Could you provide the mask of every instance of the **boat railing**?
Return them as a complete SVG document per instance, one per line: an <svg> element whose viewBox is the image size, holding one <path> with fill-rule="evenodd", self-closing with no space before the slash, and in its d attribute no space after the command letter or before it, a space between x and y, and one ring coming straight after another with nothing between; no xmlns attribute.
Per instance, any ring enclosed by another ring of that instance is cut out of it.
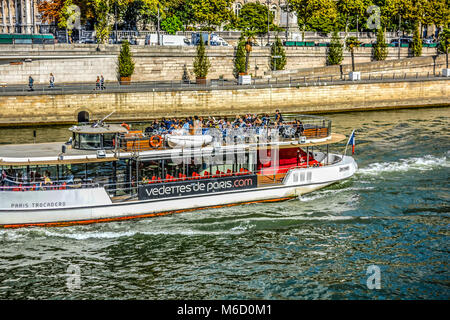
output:
<svg viewBox="0 0 450 320"><path fill-rule="evenodd" d="M9 185L0 186L0 191L32 191L55 190L77 189L84 188L98 188L100 185L97 183L65 183L67 182L62 183L54 184L56 183L48 184L43 183L45 182L31 183L9 182Z"/></svg>
<svg viewBox="0 0 450 320"><path fill-rule="evenodd" d="M285 120L282 123L276 124L272 121L265 124L251 126L242 123L226 128L221 127L217 124L206 127L189 128L189 130L183 129L168 130L159 128L154 130L149 127L144 131L131 131L125 134L119 134L116 144L116 152L138 152L156 149L169 149L167 138L169 136L189 136L210 135L212 138L211 144L218 146L225 146L243 143L267 143L291 141L297 141L303 137L307 139L317 139L329 137L331 134L331 120L326 119L319 117L309 116L305 119L294 116L285 116Z"/></svg>

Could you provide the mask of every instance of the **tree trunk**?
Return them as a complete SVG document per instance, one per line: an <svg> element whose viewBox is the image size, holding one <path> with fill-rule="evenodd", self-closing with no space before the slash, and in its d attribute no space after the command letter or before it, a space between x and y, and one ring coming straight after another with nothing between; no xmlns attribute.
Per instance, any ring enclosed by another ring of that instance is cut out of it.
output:
<svg viewBox="0 0 450 320"><path fill-rule="evenodd" d="M352 69L353 73L355 71L354 56L354 52L353 50L355 49L352 49L351 52L352 65Z"/></svg>
<svg viewBox="0 0 450 320"><path fill-rule="evenodd" d="M446 68L448 69L449 68L448 55L448 48L446 51Z"/></svg>
<svg viewBox="0 0 450 320"><path fill-rule="evenodd" d="M247 75L248 71L248 65L249 57L249 53L247 50L246 54L245 65L245 72Z"/></svg>

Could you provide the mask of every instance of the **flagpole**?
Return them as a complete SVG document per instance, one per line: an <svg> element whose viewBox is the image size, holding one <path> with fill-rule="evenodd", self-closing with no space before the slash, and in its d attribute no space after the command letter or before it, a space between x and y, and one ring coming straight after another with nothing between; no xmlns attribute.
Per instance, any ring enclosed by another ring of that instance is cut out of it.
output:
<svg viewBox="0 0 450 320"><path fill-rule="evenodd" d="M347 142L343 156L346 156L347 148L349 144L350 140L354 134L355 130L355 128L350 135L348 142Z"/></svg>

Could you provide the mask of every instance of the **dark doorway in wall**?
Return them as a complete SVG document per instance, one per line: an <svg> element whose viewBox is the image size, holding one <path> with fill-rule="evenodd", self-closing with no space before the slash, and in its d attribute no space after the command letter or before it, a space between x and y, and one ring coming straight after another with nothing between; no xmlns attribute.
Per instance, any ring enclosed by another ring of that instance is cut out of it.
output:
<svg viewBox="0 0 450 320"><path fill-rule="evenodd" d="M86 111L82 111L78 113L78 122L80 123L85 122L89 122L89 113Z"/></svg>

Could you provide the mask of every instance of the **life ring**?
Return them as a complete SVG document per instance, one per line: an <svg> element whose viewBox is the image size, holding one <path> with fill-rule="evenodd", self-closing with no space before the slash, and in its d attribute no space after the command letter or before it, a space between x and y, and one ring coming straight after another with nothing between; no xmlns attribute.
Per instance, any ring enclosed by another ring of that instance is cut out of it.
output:
<svg viewBox="0 0 450 320"><path fill-rule="evenodd" d="M162 143L162 137L159 135L154 135L150 138L149 143L149 145L153 148L155 149L160 147Z"/></svg>
<svg viewBox="0 0 450 320"><path fill-rule="evenodd" d="M120 125L124 127L128 130L129 132L130 130L130 126L126 123L124 122Z"/></svg>

